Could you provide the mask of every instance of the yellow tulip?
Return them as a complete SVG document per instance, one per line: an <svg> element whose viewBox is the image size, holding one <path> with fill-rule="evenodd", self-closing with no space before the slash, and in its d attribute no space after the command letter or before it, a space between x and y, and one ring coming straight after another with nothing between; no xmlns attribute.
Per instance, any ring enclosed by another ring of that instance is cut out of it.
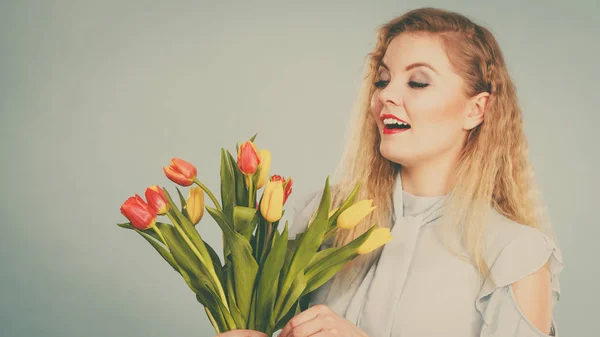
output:
<svg viewBox="0 0 600 337"><path fill-rule="evenodd" d="M345 229L350 229L354 227L364 218L374 210L377 206L372 206L372 200L361 200L348 208L340 214L337 220L337 227Z"/></svg>
<svg viewBox="0 0 600 337"><path fill-rule="evenodd" d="M357 250L357 254L366 254L386 244L392 240L391 232L389 228L377 228L373 230L367 239Z"/></svg>
<svg viewBox="0 0 600 337"><path fill-rule="evenodd" d="M265 188L263 194L260 206L260 211L263 217L269 222L275 222L279 220L282 216L283 201L284 197L284 193L282 181L270 181L266 182Z"/></svg>
<svg viewBox="0 0 600 337"><path fill-rule="evenodd" d="M188 217L192 223L192 224L196 225L202 219L204 212L204 193L201 187L194 187L190 189L188 198L186 202L186 206Z"/></svg>
<svg viewBox="0 0 600 337"><path fill-rule="evenodd" d="M262 149L259 153L260 158L261 162L260 167L260 171L259 178L257 184L256 189L260 189L263 186L267 179L270 168L271 162L271 152L265 149Z"/></svg>

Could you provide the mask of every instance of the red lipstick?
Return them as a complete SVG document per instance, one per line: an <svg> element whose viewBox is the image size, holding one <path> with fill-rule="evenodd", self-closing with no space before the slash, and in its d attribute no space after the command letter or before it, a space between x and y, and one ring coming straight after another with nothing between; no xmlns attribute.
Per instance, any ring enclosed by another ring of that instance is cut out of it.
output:
<svg viewBox="0 0 600 337"><path fill-rule="evenodd" d="M383 125L383 131L382 129L383 134L392 134L401 133L406 131L410 129L410 125L405 121L392 114L383 114L379 117ZM386 122L387 119L387 124Z"/></svg>

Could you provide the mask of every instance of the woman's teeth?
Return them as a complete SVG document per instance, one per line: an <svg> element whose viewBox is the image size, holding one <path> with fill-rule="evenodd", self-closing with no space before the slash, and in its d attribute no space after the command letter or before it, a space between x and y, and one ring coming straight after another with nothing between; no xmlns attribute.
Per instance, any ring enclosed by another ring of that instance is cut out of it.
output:
<svg viewBox="0 0 600 337"><path fill-rule="evenodd" d="M395 119L391 118L387 118L383 120L384 125L386 128L401 129L406 129L410 128L410 125L407 123L401 122Z"/></svg>

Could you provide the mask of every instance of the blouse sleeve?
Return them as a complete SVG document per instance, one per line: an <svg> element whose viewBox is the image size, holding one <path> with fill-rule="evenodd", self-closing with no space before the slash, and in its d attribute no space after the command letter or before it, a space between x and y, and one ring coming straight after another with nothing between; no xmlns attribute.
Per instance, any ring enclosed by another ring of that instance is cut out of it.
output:
<svg viewBox="0 0 600 337"><path fill-rule="evenodd" d="M536 271L548 262L550 268L552 292L552 307L554 308L559 299L560 291L558 276L563 267L563 263L560 251L552 240L536 229L525 226L519 226L520 228L506 244L499 248L495 259L490 265L490 276L485 279L476 303L476 307L483 319L480 337L521 337L558 336L554 319L552 319L551 335L545 334L529 321L518 305L511 284L523 278Z"/></svg>

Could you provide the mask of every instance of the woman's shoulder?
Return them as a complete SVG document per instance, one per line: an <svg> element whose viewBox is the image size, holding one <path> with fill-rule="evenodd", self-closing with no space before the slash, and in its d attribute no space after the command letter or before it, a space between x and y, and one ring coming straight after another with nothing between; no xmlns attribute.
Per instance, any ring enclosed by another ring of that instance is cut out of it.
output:
<svg viewBox="0 0 600 337"><path fill-rule="evenodd" d="M563 269L563 263L562 254L555 241L539 229L516 222L495 210L492 210L489 215L484 242L484 259L489 268L491 278L485 281L484 292L490 292L499 287L509 285L533 273L548 263L550 268L553 287L558 296L559 290L558 275Z"/></svg>

